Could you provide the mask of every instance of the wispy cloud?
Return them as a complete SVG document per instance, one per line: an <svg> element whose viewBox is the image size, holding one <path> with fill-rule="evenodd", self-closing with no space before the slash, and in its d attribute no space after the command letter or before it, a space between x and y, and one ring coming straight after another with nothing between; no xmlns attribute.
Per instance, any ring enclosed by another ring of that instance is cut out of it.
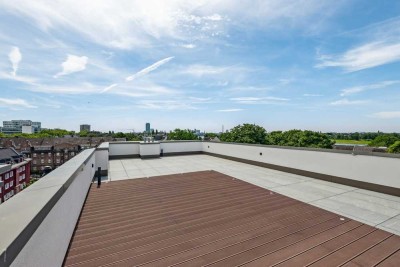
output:
<svg viewBox="0 0 400 267"><path fill-rule="evenodd" d="M108 91L117 86L119 85L115 83L116 84L111 84L111 85L105 88L100 92L103 93L104 93Z"/></svg>
<svg viewBox="0 0 400 267"><path fill-rule="evenodd" d="M12 109L29 108L37 108L37 106L32 105L27 102L26 100L17 98L15 99L0 98L0 106L5 107L7 107Z"/></svg>
<svg viewBox="0 0 400 267"><path fill-rule="evenodd" d="M237 27L237 25L247 25L262 24L263 27L274 28L278 27L289 28L316 27L308 21L315 21L316 17L326 17L326 10L340 5L337 0L333 3L315 0L309 0L306 5L301 1L295 0L283 1L275 0L257 0L245 2L240 2L228 0L222 0L217 2L212 0L198 1L176 0L172 1L123 1L118 4L110 4L108 0L87 1L79 6L75 1L65 1L61 3L43 0L30 1L26 0L0 1L1 9L17 15L29 18L37 27L46 32L50 29L64 29L76 32L85 38L101 45L120 49L147 48L152 45L167 40L178 40L182 42L192 42L192 40L205 40L225 36L230 27Z"/></svg>
<svg viewBox="0 0 400 267"><path fill-rule="evenodd" d="M358 47L352 49L340 55L335 56L327 55L320 56L319 59L320 63L316 65L317 68L334 67L338 67L344 69L345 71L352 72L375 67L386 64L398 61L400 60L400 43L372 42L374 43L368 43Z"/></svg>
<svg viewBox="0 0 400 267"><path fill-rule="evenodd" d="M188 49L192 49L196 48L196 45L191 43L189 44L182 44L181 47Z"/></svg>
<svg viewBox="0 0 400 267"><path fill-rule="evenodd" d="M13 71L11 73L12 76L16 76L19 64L22 59L22 55L18 47L12 47L12 48L9 54L8 55L10 62L11 62Z"/></svg>
<svg viewBox="0 0 400 267"><path fill-rule="evenodd" d="M308 97L320 97L324 95L320 94L309 94L305 93L307 94L303 94L303 96Z"/></svg>
<svg viewBox="0 0 400 267"><path fill-rule="evenodd" d="M388 87L392 85L399 84L400 82L399 80L394 80L396 81L385 81L378 83L367 85L348 88L342 90L340 95L343 96L351 95L354 94L369 90L380 89Z"/></svg>
<svg viewBox="0 0 400 267"><path fill-rule="evenodd" d="M0 72L0 79L4 79L11 80L23 83L34 85L36 84L37 80L36 78L26 76L16 75L11 74L3 72Z"/></svg>
<svg viewBox="0 0 400 267"><path fill-rule="evenodd" d="M184 110L197 109L196 107L187 103L181 101L169 100L143 100L136 106L139 108L157 110Z"/></svg>
<svg viewBox="0 0 400 267"><path fill-rule="evenodd" d="M276 97L237 97L235 98L230 98L231 101L242 104L269 104L284 103L290 100L291 99Z"/></svg>
<svg viewBox="0 0 400 267"><path fill-rule="evenodd" d="M243 109L222 109L218 110L215 111L219 112L237 112L245 110Z"/></svg>
<svg viewBox="0 0 400 267"><path fill-rule="evenodd" d="M364 100L349 100L345 98L344 99L338 100L330 103L330 105L335 106L343 106L356 105L360 105L368 103L370 101Z"/></svg>
<svg viewBox="0 0 400 267"><path fill-rule="evenodd" d="M68 75L75 72L79 72L85 70L88 62L88 57L84 56L68 55L67 59L61 65L63 69L63 70L55 75L54 78L57 78L64 75Z"/></svg>
<svg viewBox="0 0 400 267"><path fill-rule="evenodd" d="M195 64L196 65L191 65L186 68L182 71L183 74L187 74L195 76L200 77L208 75L217 75L225 72L229 70L232 67L220 66L213 66L209 65Z"/></svg>
<svg viewBox="0 0 400 267"><path fill-rule="evenodd" d="M371 114L370 117L372 117L382 119L399 119L400 117L400 111L385 111L383 112L379 112Z"/></svg>
<svg viewBox="0 0 400 267"><path fill-rule="evenodd" d="M175 57L170 57L163 59L141 70L133 75L126 77L126 81L131 81L139 78L146 75L151 72L155 70L166 63L173 59Z"/></svg>

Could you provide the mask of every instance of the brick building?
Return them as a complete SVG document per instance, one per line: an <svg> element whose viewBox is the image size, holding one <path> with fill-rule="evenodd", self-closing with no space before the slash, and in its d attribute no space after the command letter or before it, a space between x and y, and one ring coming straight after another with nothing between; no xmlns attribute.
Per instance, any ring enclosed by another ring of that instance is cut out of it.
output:
<svg viewBox="0 0 400 267"><path fill-rule="evenodd" d="M0 138L0 147L12 148L24 155L25 158L32 158L31 167L31 173L42 174L45 167L49 167L53 169L57 168L80 152L84 149L93 148L106 141L112 141L114 138L98 137L74 137L52 138L26 138L16 137L12 138Z"/></svg>
<svg viewBox="0 0 400 267"><path fill-rule="evenodd" d="M13 148L0 148L0 203L4 202L22 190L26 187L30 180L30 159L25 159L23 155L19 153Z"/></svg>

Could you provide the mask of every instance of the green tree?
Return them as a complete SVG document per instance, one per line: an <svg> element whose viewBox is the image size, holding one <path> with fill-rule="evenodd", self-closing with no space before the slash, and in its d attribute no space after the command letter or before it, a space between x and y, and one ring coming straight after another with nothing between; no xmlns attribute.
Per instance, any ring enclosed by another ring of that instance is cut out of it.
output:
<svg viewBox="0 0 400 267"><path fill-rule="evenodd" d="M85 131L80 131L79 136L82 137L88 137L88 131L84 130Z"/></svg>
<svg viewBox="0 0 400 267"><path fill-rule="evenodd" d="M391 153L400 153L400 141L396 141L395 143L390 146L389 145L388 152Z"/></svg>
<svg viewBox="0 0 400 267"><path fill-rule="evenodd" d="M170 133L168 133L168 139L171 140L198 140L198 138L191 130L187 129L188 130L175 129L174 131L170 131Z"/></svg>
<svg viewBox="0 0 400 267"><path fill-rule="evenodd" d="M264 144L267 134L266 130L262 127L254 124L242 124L244 125L239 125L233 128L229 131L221 134L220 139L222 141L228 142L245 143L260 144Z"/></svg>
<svg viewBox="0 0 400 267"><path fill-rule="evenodd" d="M368 146L379 147L389 147L397 141L400 141L400 137L396 134L383 134L378 136L368 144L370 145Z"/></svg>

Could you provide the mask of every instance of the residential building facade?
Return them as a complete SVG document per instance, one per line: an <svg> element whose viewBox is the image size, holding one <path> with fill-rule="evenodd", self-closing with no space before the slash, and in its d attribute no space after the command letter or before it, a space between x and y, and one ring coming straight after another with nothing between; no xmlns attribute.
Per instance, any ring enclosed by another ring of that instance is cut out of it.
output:
<svg viewBox="0 0 400 267"><path fill-rule="evenodd" d="M31 160L24 158L24 156L11 148L0 148L0 203L6 201L25 188L30 181Z"/></svg>

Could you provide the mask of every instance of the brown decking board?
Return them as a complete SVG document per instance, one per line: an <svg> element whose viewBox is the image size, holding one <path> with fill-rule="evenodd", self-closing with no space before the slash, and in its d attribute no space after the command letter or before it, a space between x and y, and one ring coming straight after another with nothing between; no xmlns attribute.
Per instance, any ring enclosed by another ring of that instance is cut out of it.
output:
<svg viewBox="0 0 400 267"><path fill-rule="evenodd" d="M64 266L308 266L396 266L400 265L400 237L301 202L214 171L197 172L104 183L99 189L95 184L91 187L64 262Z"/></svg>

